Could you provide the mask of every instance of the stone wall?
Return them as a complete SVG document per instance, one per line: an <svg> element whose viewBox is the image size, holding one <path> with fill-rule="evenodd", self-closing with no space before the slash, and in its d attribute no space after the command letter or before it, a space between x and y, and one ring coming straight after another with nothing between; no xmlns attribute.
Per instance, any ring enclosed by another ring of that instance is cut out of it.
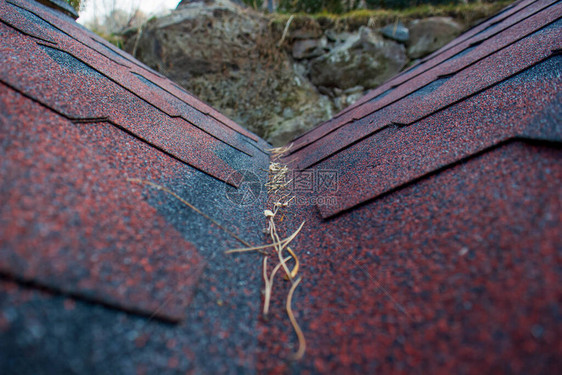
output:
<svg viewBox="0 0 562 375"><path fill-rule="evenodd" d="M467 25L450 17L431 17L423 19L407 19L375 25L367 19L356 23L326 22L316 18L298 19L268 17L225 0L211 2L195 2L184 4L168 16L150 20L139 33L126 33L125 48L142 61L171 78L202 99L275 145L280 145L331 116L409 65L455 38Z"/></svg>
<svg viewBox="0 0 562 375"><path fill-rule="evenodd" d="M421 20L414 20L405 24L400 21L377 28L361 25L358 30L352 32L344 31L338 32L330 28L323 30L312 38L311 32L303 32L297 29L288 43L288 48L294 61L300 65L300 70L316 87L320 92L331 97L335 108L339 110L348 105L368 90L376 87L395 75L409 64L415 63L417 59L434 51L456 37L464 29L461 24L448 17L433 17Z"/></svg>

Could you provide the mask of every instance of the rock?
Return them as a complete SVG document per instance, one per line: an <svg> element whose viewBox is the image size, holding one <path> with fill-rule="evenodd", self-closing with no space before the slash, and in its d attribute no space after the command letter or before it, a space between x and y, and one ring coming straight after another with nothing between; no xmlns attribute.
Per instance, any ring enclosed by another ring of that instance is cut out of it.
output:
<svg viewBox="0 0 562 375"><path fill-rule="evenodd" d="M324 86L318 86L317 88L319 92L323 95L330 96L328 97L333 97L334 95L334 91L330 88L328 88Z"/></svg>
<svg viewBox="0 0 562 375"><path fill-rule="evenodd" d="M339 43L344 42L349 38L350 38L352 34L347 32L337 32L332 29L329 29L325 31L325 36L327 37L329 41Z"/></svg>
<svg viewBox="0 0 562 375"><path fill-rule="evenodd" d="M148 22L139 39L136 56L144 63L166 75L200 98L252 131L276 145L295 129L307 129L331 115L331 103L323 99L312 84L300 72L304 67L300 64L294 64L284 50L277 47L279 39L268 32L268 18L250 9L243 9L227 0L217 0L213 2L183 2L181 7L167 15ZM137 37L133 35L125 46L130 52ZM318 41L320 47L327 42Z"/></svg>
<svg viewBox="0 0 562 375"><path fill-rule="evenodd" d="M313 39L297 40L293 45L292 55L296 59L312 58L319 56L323 54L327 51L327 41L325 37L319 39Z"/></svg>
<svg viewBox="0 0 562 375"><path fill-rule="evenodd" d="M409 39L409 30L399 20L397 23L388 25L381 29L381 33L387 38L395 40L399 42L407 42Z"/></svg>
<svg viewBox="0 0 562 375"><path fill-rule="evenodd" d="M357 86L350 88L343 91L343 94L349 95L358 93L362 93L364 91L364 87L360 86Z"/></svg>
<svg viewBox="0 0 562 375"><path fill-rule="evenodd" d="M354 103L364 95L365 95L365 89L361 86L357 86L344 90L338 89L334 89L335 96L333 99L334 107L335 111L339 112L350 105Z"/></svg>
<svg viewBox="0 0 562 375"><path fill-rule="evenodd" d="M311 103L299 110L297 112L296 116L289 120L280 120L278 125L267 137L268 141L275 146L287 145L291 140L325 119L332 117L332 103L326 96L320 96L316 103Z"/></svg>
<svg viewBox="0 0 562 375"><path fill-rule="evenodd" d="M386 25L377 33L365 26L354 32L348 31L357 29L345 23L338 26L336 22L295 17L289 27L282 47L277 47L288 21L272 23L272 18L247 8L243 8L229 0L183 0L176 10L165 16L152 19L143 27L136 50L136 56L146 64L174 80L198 97L214 106L226 115L277 146L283 144L299 133L330 117L333 110L339 111L356 101L368 90L374 88L399 72L408 62L404 40L410 54L416 59L442 46L460 32L461 26L449 18L439 17L413 21L406 26L400 23ZM138 35L131 31L124 34L125 48L131 53Z"/></svg>
<svg viewBox="0 0 562 375"><path fill-rule="evenodd" d="M335 48L330 52L311 61L309 74L311 82L317 86L334 87L344 89L360 86L368 89L376 87L399 72L407 62L404 46L393 41L384 39L380 34L375 33L367 27L361 27L358 33L354 34L343 44Z"/></svg>
<svg viewBox="0 0 562 375"><path fill-rule="evenodd" d="M335 112L338 112L353 104L362 97L363 97L365 93L363 92L355 92L357 93L349 94L350 95L345 94L340 96L338 96L333 99Z"/></svg>
<svg viewBox="0 0 562 375"><path fill-rule="evenodd" d="M305 39L316 39L321 37L322 35L322 30L318 27L313 27L315 28L299 29L291 29L290 27L289 35L288 35L290 39L300 40Z"/></svg>
<svg viewBox="0 0 562 375"><path fill-rule="evenodd" d="M288 107L283 110L283 117L289 119L294 117L294 112L290 107L289 109Z"/></svg>
<svg viewBox="0 0 562 375"><path fill-rule="evenodd" d="M304 64L297 62L295 62L291 65L293 65L293 69L296 74L300 77L305 77L307 73L307 68Z"/></svg>
<svg viewBox="0 0 562 375"><path fill-rule="evenodd" d="M407 44L409 57L413 59L423 57L440 48L458 36L464 27L449 17L431 17L426 19L412 21L409 26L411 37Z"/></svg>

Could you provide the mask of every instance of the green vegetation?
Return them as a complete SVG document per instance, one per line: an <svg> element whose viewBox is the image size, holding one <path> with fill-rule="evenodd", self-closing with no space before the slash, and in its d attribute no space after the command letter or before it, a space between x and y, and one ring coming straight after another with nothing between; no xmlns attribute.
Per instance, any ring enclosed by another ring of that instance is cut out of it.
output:
<svg viewBox="0 0 562 375"><path fill-rule="evenodd" d="M241 0L247 5L255 9L266 9L282 13L293 13L316 14L322 13L335 14L342 14L352 12L358 10L402 10L416 8L443 6L467 6L480 5L488 3L508 3L507 1L485 0L280 0L276 1L277 6L274 5L272 0Z"/></svg>
<svg viewBox="0 0 562 375"><path fill-rule="evenodd" d="M81 1L83 0L65 0L77 11L75 12L79 12L81 9Z"/></svg>
<svg viewBox="0 0 562 375"><path fill-rule="evenodd" d="M512 0L502 0L493 2L472 2L462 3L457 1L449 4L434 5L428 4L399 9L358 9L343 13L335 13L324 10L314 14L308 14L304 12L298 12L293 15L292 27L305 29L307 25L318 24L322 29L331 28L352 31L363 25L378 27L399 20L403 21L438 16L448 16L460 20L469 25L478 20L491 16L514 1ZM272 28L276 31L282 31L291 14L286 13L277 13L272 16Z"/></svg>

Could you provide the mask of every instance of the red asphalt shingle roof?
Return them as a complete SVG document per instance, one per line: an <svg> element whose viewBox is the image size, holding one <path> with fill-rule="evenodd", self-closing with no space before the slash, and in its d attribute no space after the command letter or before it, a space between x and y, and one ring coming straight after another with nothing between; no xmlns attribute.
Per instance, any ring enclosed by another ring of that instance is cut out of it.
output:
<svg viewBox="0 0 562 375"><path fill-rule="evenodd" d="M289 360L296 339L283 311L288 284L278 280L268 321L261 319L260 256L222 254L226 249L265 242L263 213L268 196L241 177L255 174L257 181L266 181L269 161L266 143L148 67L76 24L70 17L30 0L0 0L0 238L0 373L287 373L555 373L562 365L562 299L561 162L561 2L520 0L376 89L338 115L296 139L284 161L295 169L294 203L283 216L283 229L290 234L305 220L304 228L295 241L304 278L295 295L294 308L307 340L307 353L299 363ZM138 180L162 185L214 219L210 221L168 194ZM255 197L242 206L235 199Z"/></svg>

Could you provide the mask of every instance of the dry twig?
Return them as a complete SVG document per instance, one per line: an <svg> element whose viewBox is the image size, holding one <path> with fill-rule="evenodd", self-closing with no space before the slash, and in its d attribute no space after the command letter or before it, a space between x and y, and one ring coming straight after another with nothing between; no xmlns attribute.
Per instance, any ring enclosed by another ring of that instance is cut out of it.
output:
<svg viewBox="0 0 562 375"><path fill-rule="evenodd" d="M294 198L287 188L291 182L286 179L290 171L288 167L276 161L291 148L292 144L286 147L268 150L271 154L272 161L269 167L269 179L265 185L268 190L268 194L274 202L271 210L265 209L264 214L268 221L268 232L272 243L264 245L228 250L226 254L255 251L261 251L272 248L279 261L268 276L267 267L268 258L266 252L262 265L262 272L265 286L264 293L263 315L267 317L269 310L275 277L279 270L283 269L285 273L285 280L291 281L291 287L287 297L286 310L290 321L298 338L299 348L293 358L297 360L302 358L306 349L306 342L302 330L298 324L291 307L292 295L303 277L295 278L298 274L300 263L297 255L289 245L301 231L305 223L301 223L297 230L285 239L280 239L275 219L280 210L289 206ZM287 263L292 259L296 263L290 271ZM285 256L285 250L291 255Z"/></svg>
<svg viewBox="0 0 562 375"><path fill-rule="evenodd" d="M280 40L277 45L279 47L281 47L285 39L288 32L290 26L294 18L294 15L291 15L288 20L286 24Z"/></svg>
<svg viewBox="0 0 562 375"><path fill-rule="evenodd" d="M306 348L306 341L303 332L295 318L291 307L292 297L296 288L302 279L300 276L292 285L287 297L286 306L287 313L293 327L298 338L299 344L299 350L295 353L294 358L296 360L300 360L304 355Z"/></svg>

